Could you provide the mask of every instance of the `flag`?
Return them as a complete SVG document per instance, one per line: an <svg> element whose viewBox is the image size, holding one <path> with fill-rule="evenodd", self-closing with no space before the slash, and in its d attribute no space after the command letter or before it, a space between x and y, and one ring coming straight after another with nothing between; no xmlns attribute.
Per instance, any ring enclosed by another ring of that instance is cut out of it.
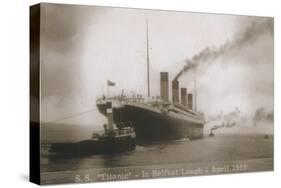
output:
<svg viewBox="0 0 281 188"><path fill-rule="evenodd" d="M110 86L115 86L115 83L109 80L107 80L107 85Z"/></svg>

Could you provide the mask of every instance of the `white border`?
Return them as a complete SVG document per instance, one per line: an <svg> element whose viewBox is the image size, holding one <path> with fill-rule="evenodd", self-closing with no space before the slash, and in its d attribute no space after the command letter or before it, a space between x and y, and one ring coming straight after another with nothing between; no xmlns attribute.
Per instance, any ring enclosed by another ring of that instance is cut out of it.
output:
<svg viewBox="0 0 281 188"><path fill-rule="evenodd" d="M38 187L28 182L28 167L29 155L28 146L29 132L28 134L29 108L29 47L29 5L40 2L36 0L10 0L1 2L0 11L0 41L1 48L0 52L1 61L0 78L1 94L0 98L1 120L1 134L0 132L1 156L0 164L1 170L1 187ZM223 0L159 0L88 0L51 0L47 2L61 3L102 5L124 7L188 11L199 12L220 13L246 15L271 16L275 16L275 97L275 172L257 173L229 175L162 179L135 181L128 181L109 183L101 183L78 185L63 185L59 187L72 187L76 186L87 187L104 187L121 186L124 188L152 186L151 187L217 187L226 187L230 188L247 187L263 188L268 187L278 187L280 177L280 137L281 129L280 118L281 116L280 111L281 105L279 96L281 96L279 84L281 75L280 58L281 51L280 44L280 25L281 15L280 6L277 0L254 0L256 1L234 0L229 1Z"/></svg>

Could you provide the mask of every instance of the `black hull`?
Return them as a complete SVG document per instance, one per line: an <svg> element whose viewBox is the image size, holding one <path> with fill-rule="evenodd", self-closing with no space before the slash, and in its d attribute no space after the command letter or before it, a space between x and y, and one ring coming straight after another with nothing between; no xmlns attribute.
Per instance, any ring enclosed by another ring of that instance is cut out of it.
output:
<svg viewBox="0 0 281 188"><path fill-rule="evenodd" d="M55 159L58 158L68 158L81 157L93 155L98 154L110 154L122 152L126 151L130 151L135 149L136 142L135 138L129 137L112 137L114 138L110 138L103 140L85 140L80 142L70 143L56 143L52 144L49 152L55 154L51 157Z"/></svg>
<svg viewBox="0 0 281 188"><path fill-rule="evenodd" d="M117 126L122 126L122 122L132 122L132 126L134 127L136 134L136 139L141 142L148 141L174 140L185 139L183 138L195 139L202 138L203 134L204 120L201 118L188 116L179 118L176 113L163 113L159 111L147 108L141 105L134 105L126 104L119 108L113 108L113 115L114 121ZM99 111L105 115L104 106L98 105Z"/></svg>

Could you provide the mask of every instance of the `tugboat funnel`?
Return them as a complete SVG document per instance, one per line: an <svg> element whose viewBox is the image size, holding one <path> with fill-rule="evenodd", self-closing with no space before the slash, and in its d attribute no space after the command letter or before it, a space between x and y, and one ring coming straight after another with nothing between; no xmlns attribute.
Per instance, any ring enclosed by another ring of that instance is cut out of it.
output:
<svg viewBox="0 0 281 188"><path fill-rule="evenodd" d="M113 113L112 104L111 102L107 102L107 107L108 107L106 111L107 115L108 123L107 128L109 131L110 132L114 131L113 130Z"/></svg>

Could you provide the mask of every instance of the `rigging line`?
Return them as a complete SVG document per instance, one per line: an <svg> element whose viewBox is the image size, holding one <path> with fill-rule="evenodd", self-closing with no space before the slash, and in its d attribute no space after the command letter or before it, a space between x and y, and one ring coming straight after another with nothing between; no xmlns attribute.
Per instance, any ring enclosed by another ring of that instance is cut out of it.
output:
<svg viewBox="0 0 281 188"><path fill-rule="evenodd" d="M46 123L53 123L58 121L62 121L63 120L72 118L76 116L80 116L85 114L88 113L93 112L91 111L96 111L99 109L93 108L91 109L89 109L85 111L78 113L72 115L57 119L45 122Z"/></svg>

